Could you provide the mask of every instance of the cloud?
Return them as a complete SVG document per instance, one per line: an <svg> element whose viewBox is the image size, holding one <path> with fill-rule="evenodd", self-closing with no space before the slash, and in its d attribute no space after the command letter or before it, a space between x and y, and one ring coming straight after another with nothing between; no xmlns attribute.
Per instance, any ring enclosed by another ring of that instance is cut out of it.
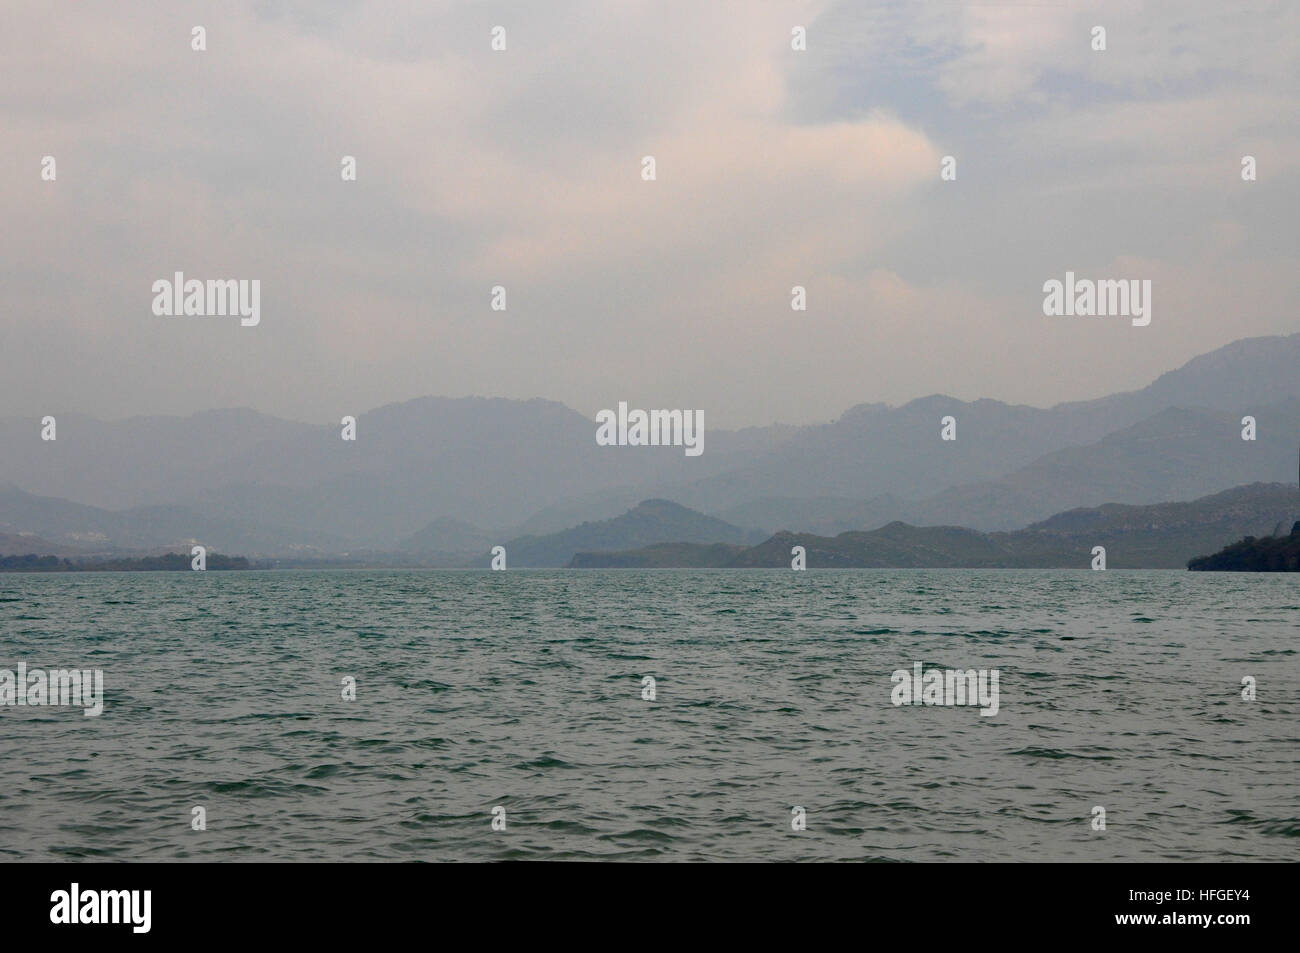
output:
<svg viewBox="0 0 1300 953"><path fill-rule="evenodd" d="M112 415L239 405L314 420L334 420L337 404L369 406L431 393L553 397L585 410L611 405L621 387L666 405L714 407L717 425L825 419L862 400L900 400L940 390L1048 403L1141 385L1175 362L1240 336L1286 331L1296 238L1275 211L1295 199L1295 93L1294 11L1280 4L1226 10L1209 3L1080 5L772 3L376 3L372 2L92 5L10 4L0 36L0 107L12 146L0 158L0 200L5 206L3 318L11 342L0 358L0 397L21 413L57 406ZM1118 361L1111 332L1042 322L1033 289L1067 267L1090 270L1137 259L1161 282L1184 283L1157 293L1172 323ZM150 282L173 271L263 280L263 323L254 333L208 319L164 321L148 314ZM1241 184L1237 164L1247 150L1260 158L1261 182ZM1101 369L1065 386L1055 368L1082 360ZM1093 54L1087 31L1104 22L1110 49ZM939 182L939 160L957 154L959 180ZM38 181L43 154L58 157L58 182ZM809 312L789 310L792 285L808 287ZM487 307L494 284L510 289L507 313ZM340 181L341 156L357 157L358 182ZM808 27L808 51L790 50L790 28ZM190 27L207 27L208 51L190 50ZM506 25L508 51L492 52L488 31ZM640 158L655 155L658 181L640 181Z"/></svg>

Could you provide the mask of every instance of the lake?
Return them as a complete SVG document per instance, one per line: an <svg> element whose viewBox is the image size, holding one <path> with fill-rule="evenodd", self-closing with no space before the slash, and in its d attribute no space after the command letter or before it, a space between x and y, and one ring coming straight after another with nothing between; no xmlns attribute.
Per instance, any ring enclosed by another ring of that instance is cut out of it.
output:
<svg viewBox="0 0 1300 953"><path fill-rule="evenodd" d="M469 860L1296 861L1300 845L1295 793L1300 777L1300 575L1111 571L401 571L0 574L0 668L103 670L103 714L87 718L79 707L0 706L0 858L8 860ZM969 705L894 705L892 672L925 669L997 671L997 714Z"/></svg>

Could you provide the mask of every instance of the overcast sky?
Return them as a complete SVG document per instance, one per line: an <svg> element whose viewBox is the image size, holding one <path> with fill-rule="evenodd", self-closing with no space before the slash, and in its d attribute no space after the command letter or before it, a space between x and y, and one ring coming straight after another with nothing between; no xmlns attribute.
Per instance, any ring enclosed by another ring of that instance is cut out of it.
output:
<svg viewBox="0 0 1300 953"><path fill-rule="evenodd" d="M1191 357L1241 337L1297 332L1300 80L1300 4L1201 0L1040 3L536 0L532 2L5 2L0 18L0 414L87 412L104 418L238 406L320 423L418 395L551 397L590 415L623 399L633 406L704 409L709 426L828 421L856 402L901 402L936 392L1043 405L1139 387ZM178 270L190 277L260 279L262 324L245 329L236 318L154 316L152 283ZM1043 316L1043 283L1070 270L1082 277L1151 279L1152 321ZM1241 156L1256 156L1259 181L1242 182ZM808 311L791 311L791 286L807 287ZM940 181L942 156L956 156L957 181ZM506 286L508 310L490 310L492 286ZM358 181L341 180L342 156L356 156ZM791 50L791 28L807 27L807 51ZM656 157L657 181L642 181L641 156ZM1092 26L1106 27L1106 52L1092 51ZM193 26L206 27L207 51L191 50ZM57 180L41 181L43 156L56 157ZM506 52L490 49L495 25L506 27Z"/></svg>

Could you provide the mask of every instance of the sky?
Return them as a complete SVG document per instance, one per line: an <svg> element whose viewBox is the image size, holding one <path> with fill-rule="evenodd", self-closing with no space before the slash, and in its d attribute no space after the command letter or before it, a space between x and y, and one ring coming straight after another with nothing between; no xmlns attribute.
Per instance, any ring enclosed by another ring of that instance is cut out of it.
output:
<svg viewBox="0 0 1300 953"><path fill-rule="evenodd" d="M105 419L239 406L314 423L425 395L556 399L586 414L618 406L702 409L711 427L829 421L859 402L899 403L934 393L1044 406L1141 387L1194 356L1244 337L1300 331L1297 211L1300 207L1300 5L1289 2L819 2L795 0L448 2L5 2L0 25L0 415L88 413ZM180 270L187 278L260 280L261 324L244 328L237 317L154 315L152 284ZM1077 276L1152 281L1152 321L1043 314L1044 282ZM793 286L806 288L807 311L791 310ZM1256 158L1257 180L1242 181L1245 155ZM341 176L343 156L356 157L356 181ZM493 287L506 288L506 310L492 310ZM792 29L806 29L806 50L792 50ZM955 158L956 179L940 178L944 156ZM205 28L206 50L192 49L194 26ZM655 156L655 180L642 179L645 155ZM1094 26L1105 27L1106 50L1094 50ZM505 50L491 49L495 26L504 27ZM55 180L42 178L44 156L55 158Z"/></svg>

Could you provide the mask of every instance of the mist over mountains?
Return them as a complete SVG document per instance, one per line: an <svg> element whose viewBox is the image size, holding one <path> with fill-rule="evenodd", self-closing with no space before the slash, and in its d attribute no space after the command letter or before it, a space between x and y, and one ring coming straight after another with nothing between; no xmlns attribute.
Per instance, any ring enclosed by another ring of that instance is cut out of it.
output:
<svg viewBox="0 0 1300 953"><path fill-rule="evenodd" d="M985 531L1017 529L1074 507L1190 500L1243 484L1294 482L1300 419L1300 335L1242 340L1188 362L1141 390L1044 409L931 395L897 407L862 403L825 425L718 430L705 426L705 453L687 458L679 447L598 447L593 420L554 401L428 397L370 410L336 409L357 416L357 441L342 441L339 427L290 422L248 410L217 410L186 417L143 417L111 422L57 411L57 441L41 441L38 419L0 417L0 535L34 534L51 544L100 551L156 549L198 541L224 552L264 556L383 552L480 553L486 541L515 544L511 565L527 565L532 545L548 565L566 546L588 542L592 529L561 542L542 537L619 516L649 498L671 501L718 519L711 539L614 533L609 542L683 541L740 545L781 529L825 535L876 529L896 520L923 525L957 525ZM1258 439L1241 440L1241 417L1257 418ZM956 418L956 441L940 440L940 418Z"/></svg>

